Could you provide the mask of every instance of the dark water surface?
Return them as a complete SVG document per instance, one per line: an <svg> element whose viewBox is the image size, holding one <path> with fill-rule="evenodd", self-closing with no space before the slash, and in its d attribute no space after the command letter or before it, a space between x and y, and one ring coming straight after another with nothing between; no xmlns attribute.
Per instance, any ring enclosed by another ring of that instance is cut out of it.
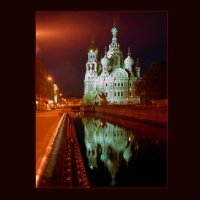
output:
<svg viewBox="0 0 200 200"><path fill-rule="evenodd" d="M109 117L106 119L99 116L83 116L74 118L74 123L85 167L91 187L167 187L167 128L153 126L121 119Z"/></svg>

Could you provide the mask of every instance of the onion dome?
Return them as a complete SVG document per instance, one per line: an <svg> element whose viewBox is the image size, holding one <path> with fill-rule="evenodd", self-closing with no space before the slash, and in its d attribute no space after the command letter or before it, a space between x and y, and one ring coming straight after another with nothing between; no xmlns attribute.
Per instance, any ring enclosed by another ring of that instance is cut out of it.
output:
<svg viewBox="0 0 200 200"><path fill-rule="evenodd" d="M110 60L107 58L106 53L106 46L105 48L105 54L103 58L101 60L101 64L104 66L108 66L110 64Z"/></svg>
<svg viewBox="0 0 200 200"><path fill-rule="evenodd" d="M124 61L125 65L128 66L132 66L134 62L134 60L130 57L131 53L130 52L130 48L128 48L128 56Z"/></svg>
<svg viewBox="0 0 200 200"><path fill-rule="evenodd" d="M126 66L132 66L134 62L132 58L129 56L125 59L125 61L124 62Z"/></svg>
<svg viewBox="0 0 200 200"><path fill-rule="evenodd" d="M113 34L118 32L118 31L116 27L113 27L111 30L111 31Z"/></svg>
<svg viewBox="0 0 200 200"><path fill-rule="evenodd" d="M128 48L128 56L124 61L125 65L128 66L132 66L134 64L134 60L130 57L130 48Z"/></svg>
<svg viewBox="0 0 200 200"><path fill-rule="evenodd" d="M101 59L101 64L104 66L108 66L110 64L110 60L108 59L106 55Z"/></svg>

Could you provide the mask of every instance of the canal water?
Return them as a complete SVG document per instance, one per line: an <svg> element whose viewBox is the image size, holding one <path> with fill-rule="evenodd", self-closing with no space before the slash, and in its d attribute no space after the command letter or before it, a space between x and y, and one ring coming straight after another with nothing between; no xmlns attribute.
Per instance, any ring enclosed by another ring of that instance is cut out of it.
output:
<svg viewBox="0 0 200 200"><path fill-rule="evenodd" d="M139 123L122 119L110 117L106 118L101 116L89 115L86 116L78 114L74 119L74 123L81 152L90 184L91 187L167 187L167 127L158 127Z"/></svg>

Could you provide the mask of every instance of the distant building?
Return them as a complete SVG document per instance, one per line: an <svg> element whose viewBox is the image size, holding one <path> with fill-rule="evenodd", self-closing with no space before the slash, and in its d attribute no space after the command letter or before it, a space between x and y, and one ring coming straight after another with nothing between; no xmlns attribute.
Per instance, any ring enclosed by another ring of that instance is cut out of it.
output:
<svg viewBox="0 0 200 200"><path fill-rule="evenodd" d="M82 105L82 98L74 97L68 97L66 100L66 105L71 106L77 106L75 105L79 106L77 105Z"/></svg>
<svg viewBox="0 0 200 200"><path fill-rule="evenodd" d="M36 57L35 66L36 67L35 74L35 85L36 103L36 109L39 110L46 110L51 109L52 106L54 102L54 85L52 81L52 80L47 79L51 76L47 70L39 57Z"/></svg>
<svg viewBox="0 0 200 200"><path fill-rule="evenodd" d="M136 64L133 70L134 61L132 57L131 58L130 48L128 48L128 56L124 61L123 57L123 53L121 49L120 50L120 45L117 41L117 35L118 31L114 24L114 26L111 30L113 36L108 52L105 48L105 55L101 60L101 64L98 60L98 50L93 39L90 46L88 50L88 60L86 64L86 70L84 82L84 104L91 104L93 103L100 104L106 100L107 103L115 104L140 103L140 97L136 95L135 89L136 91L135 85L136 81L141 79L140 74L140 66L138 58Z"/></svg>

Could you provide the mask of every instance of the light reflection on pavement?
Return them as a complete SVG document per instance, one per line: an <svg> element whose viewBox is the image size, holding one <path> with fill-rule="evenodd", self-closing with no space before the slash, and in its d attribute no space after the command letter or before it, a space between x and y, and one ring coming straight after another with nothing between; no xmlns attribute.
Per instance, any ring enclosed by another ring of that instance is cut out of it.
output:
<svg viewBox="0 0 200 200"><path fill-rule="evenodd" d="M36 112L36 125L35 123L36 131L36 142L35 146L36 156L36 169L38 167L43 155L44 155L46 147L48 146L48 142L49 143L53 133L58 124L61 117L57 114L61 111L59 110L52 110L54 111Z"/></svg>

